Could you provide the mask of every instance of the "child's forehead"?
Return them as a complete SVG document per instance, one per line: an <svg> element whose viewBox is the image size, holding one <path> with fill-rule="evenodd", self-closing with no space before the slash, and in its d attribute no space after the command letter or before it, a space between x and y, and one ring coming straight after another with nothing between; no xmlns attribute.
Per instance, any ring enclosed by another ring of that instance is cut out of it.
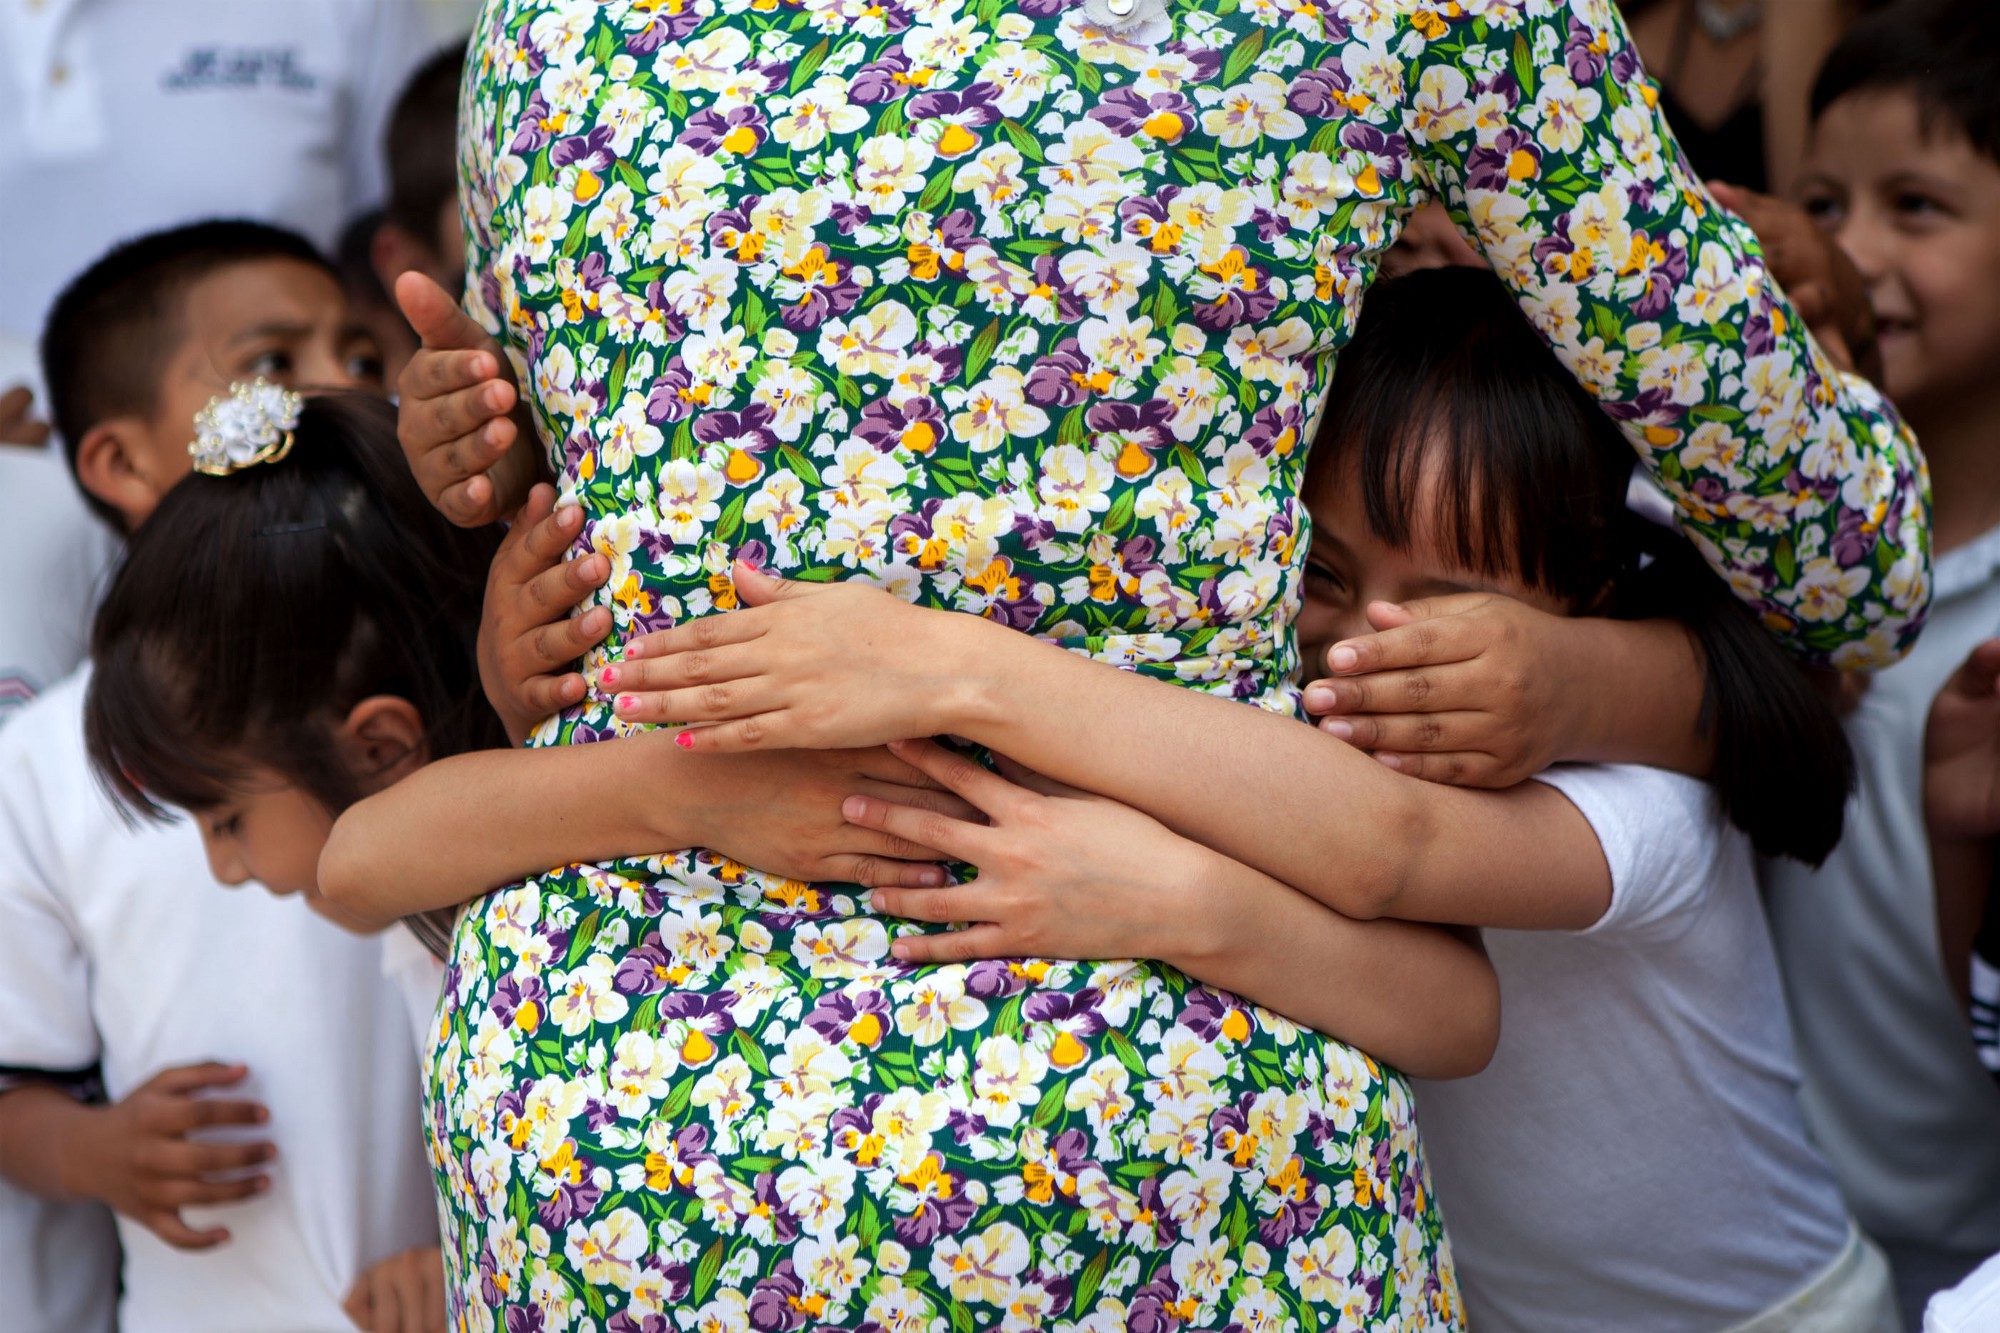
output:
<svg viewBox="0 0 2000 1333"><path fill-rule="evenodd" d="M206 272L187 286L184 298L186 336L208 342L227 339L262 328L308 328L341 321L347 317L347 301L332 271L295 257L264 256L223 265Z"/></svg>
<svg viewBox="0 0 2000 1333"><path fill-rule="evenodd" d="M1821 161L1834 157L1868 160L1870 165L1886 170L1909 168L1911 154L1922 153L1935 165L1945 163L1957 173L1991 173L2000 177L2000 164L1977 148L1962 122L1948 109L1912 85L1883 85L1858 88L1829 103L1814 120L1812 146L1815 158Z"/></svg>

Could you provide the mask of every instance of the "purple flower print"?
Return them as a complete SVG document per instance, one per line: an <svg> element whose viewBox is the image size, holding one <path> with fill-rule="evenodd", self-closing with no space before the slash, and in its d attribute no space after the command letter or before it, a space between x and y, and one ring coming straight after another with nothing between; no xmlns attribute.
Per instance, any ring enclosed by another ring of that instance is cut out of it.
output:
<svg viewBox="0 0 2000 1333"><path fill-rule="evenodd" d="M1259 205L1253 209L1252 221L1259 239L1266 243L1274 242L1290 234L1293 226L1287 217L1264 205Z"/></svg>
<svg viewBox="0 0 2000 1333"><path fill-rule="evenodd" d="M1143 133L1163 142L1175 142L1197 122L1195 108L1186 96L1176 91L1162 91L1145 98L1132 89L1118 89L1108 94L1088 115L1127 139Z"/></svg>
<svg viewBox="0 0 2000 1333"><path fill-rule="evenodd" d="M1586 85L1600 78L1607 67L1605 39L1573 15L1568 18L1568 32L1564 44L1565 65L1572 80L1580 85Z"/></svg>
<svg viewBox="0 0 2000 1333"><path fill-rule="evenodd" d="M736 206L718 211L708 218L705 228L711 242L718 252L727 253L740 263L753 263L761 256L765 238L752 226L751 215L761 202L762 196L747 193L739 199Z"/></svg>
<svg viewBox="0 0 2000 1333"><path fill-rule="evenodd" d="M1102 993L1096 986L1073 992L1038 990L1023 1001L1022 1018L1028 1023L1047 1023L1057 1027L1058 1034L1049 1053L1050 1064L1061 1070L1071 1069L1089 1059L1090 1051L1081 1039L1098 1035L1105 1031L1107 1024L1101 1013ZM1147 542L1147 554L1152 547L1149 538Z"/></svg>
<svg viewBox="0 0 2000 1333"><path fill-rule="evenodd" d="M1071 406L1082 402L1094 394L1109 391L1113 377L1106 371L1094 371L1077 338L1064 338L1048 353L1033 363L1026 380L1025 394L1028 399L1042 405Z"/></svg>
<svg viewBox="0 0 2000 1333"><path fill-rule="evenodd" d="M1161 399L1148 399L1141 403L1099 402L1086 411L1085 423L1090 430L1112 438L1121 446L1114 467L1120 478L1130 481L1149 475L1154 469L1156 451L1169 447L1171 439L1166 425L1173 415L1173 404Z"/></svg>
<svg viewBox="0 0 2000 1333"><path fill-rule="evenodd" d="M1337 57L1331 57L1321 65L1304 70L1294 78L1287 91L1287 106L1299 115L1319 119L1331 119L1350 115L1344 96L1352 85Z"/></svg>
<svg viewBox="0 0 2000 1333"><path fill-rule="evenodd" d="M614 973L613 988L627 995L650 995L662 991L672 983L673 961L665 948L659 931L649 931L643 938L639 946L625 954Z"/></svg>
<svg viewBox="0 0 2000 1333"><path fill-rule="evenodd" d="M891 1026L889 1002L885 993L877 988L861 988L853 990L824 994L804 1021L832 1045L851 1040L858 1045L871 1048L877 1045Z"/></svg>
<svg viewBox="0 0 2000 1333"><path fill-rule="evenodd" d="M505 1333L544 1333L545 1325L541 1307L536 1305L509 1305L505 1311Z"/></svg>
<svg viewBox="0 0 2000 1333"><path fill-rule="evenodd" d="M906 252L912 276L921 281L934 281L947 272L963 277L968 252L981 241L977 220L971 210L961 208L950 211L932 225L929 235L912 243Z"/></svg>
<svg viewBox="0 0 2000 1333"><path fill-rule="evenodd" d="M1244 323L1256 323L1266 318L1276 309L1277 299L1271 288L1269 270L1251 262L1241 247L1233 246L1214 263L1202 265L1200 270L1208 280L1194 284L1193 290L1200 297L1192 312L1197 323L1211 331L1222 332Z"/></svg>
<svg viewBox="0 0 2000 1333"><path fill-rule="evenodd" d="M688 119L677 139L678 143L705 156L712 156L725 149L738 157L746 157L755 152L769 136L767 121L762 111L753 106L738 106L725 113L711 108L702 110Z"/></svg>
<svg viewBox="0 0 2000 1333"><path fill-rule="evenodd" d="M1142 1212L1150 1215L1156 1246L1163 1248L1173 1245L1181 1236L1178 1226L1172 1219L1162 1192L1162 1176L1156 1175L1147 1178L1140 1183L1137 1191L1139 1206Z"/></svg>
<svg viewBox="0 0 2000 1333"><path fill-rule="evenodd" d="M549 125L550 107L544 96L538 89L531 97L521 116L508 150L512 154L524 156L531 155L546 146L554 135Z"/></svg>
<svg viewBox="0 0 2000 1333"><path fill-rule="evenodd" d="M684 1063L696 1066L704 1064L716 1054L717 1044L735 1030L737 1025L730 1012L732 998L720 992L704 993L689 991L677 991L662 997L659 1006L659 1015L664 1022L685 1022L690 1030L682 1042L681 1057ZM702 1142L706 1142L707 1130L701 1129Z"/></svg>
<svg viewBox="0 0 2000 1333"><path fill-rule="evenodd" d="M775 1242L787 1246L797 1238L801 1230L796 1218L785 1205L777 1190L775 1173L762 1172L755 1178L753 1211L769 1221Z"/></svg>
<svg viewBox="0 0 2000 1333"><path fill-rule="evenodd" d="M930 454L938 443L949 437L942 408L929 396L907 397L900 406L882 398L865 406L855 433L886 454L899 447L920 455Z"/></svg>
<svg viewBox="0 0 2000 1333"><path fill-rule="evenodd" d="M609 126L599 126L583 134L557 140L550 150L550 165L559 168L572 165L591 172L602 172L610 166L614 159L611 145L613 134Z"/></svg>
<svg viewBox="0 0 2000 1333"><path fill-rule="evenodd" d="M644 26L624 37L624 45L633 55L649 55L669 41L682 41L695 33L706 17L700 6L691 4L664 7L653 12Z"/></svg>
<svg viewBox="0 0 2000 1333"><path fill-rule="evenodd" d="M779 1261L771 1276L758 1282L751 1295L749 1303L749 1320L752 1327L763 1333L788 1333L803 1328L823 1308L824 1298L806 1298L804 1286L796 1276L792 1261L788 1258Z"/></svg>
<svg viewBox="0 0 2000 1333"><path fill-rule="evenodd" d="M515 972L503 977L495 986L490 1004L496 1019L504 1026L518 1025L531 1032L537 1028L546 1012L547 992L542 979L537 975Z"/></svg>
<svg viewBox="0 0 2000 1333"><path fill-rule="evenodd" d="M965 979L967 994L989 1001L1006 999L1026 989L1027 979L1014 965L1004 960L987 959L974 963L968 968Z"/></svg>
<svg viewBox="0 0 2000 1333"><path fill-rule="evenodd" d="M1498 131L1490 142L1475 147L1467 158L1466 187L1468 191L1505 192L1514 179L1531 179L1541 172L1542 150L1529 133L1516 127L1507 127ZM1559 216L1557 225L1567 231L1568 213Z"/></svg>
<svg viewBox="0 0 2000 1333"><path fill-rule="evenodd" d="M860 227L869 223L873 216L872 210L862 203L851 200L840 200L832 203L830 217L840 234L850 237Z"/></svg>
<svg viewBox="0 0 2000 1333"><path fill-rule="evenodd" d="M606 1333L671 1333L672 1327L663 1315L650 1314L637 1318L628 1311L622 1311L610 1318L606 1326Z"/></svg>
<svg viewBox="0 0 2000 1333"><path fill-rule="evenodd" d="M940 1156L932 1152L915 1166L898 1176L898 1185L916 1197L914 1212L893 1218L893 1229L901 1243L914 1247L930 1246L942 1235L960 1233L967 1225L978 1208L966 1192L964 1176L946 1169Z"/></svg>
<svg viewBox="0 0 2000 1333"><path fill-rule="evenodd" d="M774 417L771 408L762 402L754 402L739 412L711 412L697 419L693 427L694 438L703 443L727 450L723 472L731 485L746 485L758 479L763 473L762 455L777 446L778 440L769 427Z"/></svg>
<svg viewBox="0 0 2000 1333"><path fill-rule="evenodd" d="M585 1120L588 1127L594 1132L600 1132L609 1126L616 1123L619 1117L617 1109L607 1102L601 1101L593 1097L588 1097L585 1106Z"/></svg>
<svg viewBox="0 0 2000 1333"><path fill-rule="evenodd" d="M984 1134L987 1129L987 1121L982 1115L956 1108L948 1112L947 1127L951 1131L957 1144L962 1147Z"/></svg>
<svg viewBox="0 0 2000 1333"><path fill-rule="evenodd" d="M911 60L899 45L886 50L881 57L859 67L848 80L848 97L851 102L859 104L878 104L900 99L914 90L915 84L909 77Z"/></svg>
<svg viewBox="0 0 2000 1333"><path fill-rule="evenodd" d="M946 123L946 128L933 145L937 155L948 160L964 156L976 150L982 141L974 131L996 124L1002 117L996 102L998 87L981 79L961 90L926 92L910 99L907 114L911 120L935 119Z"/></svg>
<svg viewBox="0 0 2000 1333"><path fill-rule="evenodd" d="M1183 1321L1179 1311L1182 1301L1180 1290L1171 1275L1164 1268L1157 1271L1154 1280L1139 1289L1128 1308L1126 1322L1127 1333L1177 1333Z"/></svg>
<svg viewBox="0 0 2000 1333"><path fill-rule="evenodd" d="M1675 293L1690 271L1687 251L1670 237L1656 243L1646 232L1634 232L1633 254L1643 257L1644 286L1639 296L1630 303L1631 314L1638 320L1650 320L1660 317L1673 307Z"/></svg>
<svg viewBox="0 0 2000 1333"><path fill-rule="evenodd" d="M708 401L709 392L706 386L696 386L693 376L677 353L653 381L648 394L645 409L648 420L655 425L683 420L692 415L695 409Z"/></svg>
<svg viewBox="0 0 2000 1333"><path fill-rule="evenodd" d="M1056 17L1082 0L1021 0L1018 7L1024 15L1037 20Z"/></svg>
<svg viewBox="0 0 2000 1333"><path fill-rule="evenodd" d="M592 1180L590 1166L587 1160L579 1156L573 1159L558 1180L556 1191L539 1203L537 1211L544 1225L552 1230L564 1229L570 1221L589 1215L604 1193ZM573 1150L573 1142L564 1146Z"/></svg>
<svg viewBox="0 0 2000 1333"><path fill-rule="evenodd" d="M1243 440L1262 457L1288 457L1301 442L1304 425L1302 409L1298 401L1293 401L1280 408L1274 404L1257 409Z"/></svg>
<svg viewBox="0 0 2000 1333"><path fill-rule="evenodd" d="M1189 988L1178 1021L1204 1041L1215 1042L1225 1037L1239 1043L1246 1040L1254 1026L1241 1002L1206 985Z"/></svg>
<svg viewBox="0 0 2000 1333"><path fill-rule="evenodd" d="M846 313L860 299L861 289L851 276L851 264L831 257L825 245L814 244L800 260L782 270L803 288L804 294L780 307L780 318L790 329L815 330L829 318Z"/></svg>

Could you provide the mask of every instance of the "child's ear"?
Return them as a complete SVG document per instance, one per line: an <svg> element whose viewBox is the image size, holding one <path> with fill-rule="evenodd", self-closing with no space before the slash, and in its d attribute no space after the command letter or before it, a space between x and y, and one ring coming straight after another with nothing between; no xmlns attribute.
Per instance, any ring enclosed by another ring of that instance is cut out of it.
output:
<svg viewBox="0 0 2000 1333"><path fill-rule="evenodd" d="M151 429L141 417L129 416L109 419L90 428L78 443L75 467L78 482L87 493L118 511L128 532L134 530L149 517L167 491L182 478L180 472L166 477L155 463Z"/></svg>
<svg viewBox="0 0 2000 1333"><path fill-rule="evenodd" d="M371 793L387 787L423 766L430 759L425 724L420 712L412 702L399 696L379 695L364 699L353 707L339 729L339 741L352 770L359 777L362 788Z"/></svg>

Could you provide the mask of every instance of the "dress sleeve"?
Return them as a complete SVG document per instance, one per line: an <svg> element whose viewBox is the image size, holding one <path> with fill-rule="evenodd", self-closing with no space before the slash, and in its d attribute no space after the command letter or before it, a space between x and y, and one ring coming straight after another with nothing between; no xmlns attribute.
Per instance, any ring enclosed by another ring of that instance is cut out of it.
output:
<svg viewBox="0 0 2000 1333"><path fill-rule="evenodd" d="M1682 529L1774 633L1807 659L1844 668L1886 666L1913 642L1929 604L1928 478L1913 437L1877 389L1829 363L1768 275L1753 232L1709 197L1676 147L1621 19L1609 0L1551 6L1539 0L1480 0L1452 6L1420 6L1384 64L1402 75L1401 121L1417 171L1487 258L1566 366L1620 424L1645 466L1678 508Z"/></svg>

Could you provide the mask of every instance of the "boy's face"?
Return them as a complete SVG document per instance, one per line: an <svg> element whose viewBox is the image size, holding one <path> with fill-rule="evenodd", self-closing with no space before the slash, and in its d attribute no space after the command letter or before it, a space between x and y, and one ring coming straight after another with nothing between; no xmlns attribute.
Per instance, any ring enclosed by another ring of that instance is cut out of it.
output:
<svg viewBox="0 0 2000 1333"><path fill-rule="evenodd" d="M149 484L145 493L109 497L133 529L144 520L165 491L192 470L187 450L198 411L236 382L262 376L284 387L383 390L380 355L373 339L351 312L336 278L314 264L272 257L232 265L210 272L187 288L183 301L180 342L165 362L152 413L128 444L134 469L143 469Z"/></svg>
<svg viewBox="0 0 2000 1333"><path fill-rule="evenodd" d="M1917 99L1908 92L1870 89L1833 102L1817 120L1799 199L1851 256L1867 284L1878 323L1887 391L1901 406L1919 413L1946 405L1960 392L1987 384L2000 351L2000 166L1976 150L1955 125L1940 115L1925 132Z"/></svg>

